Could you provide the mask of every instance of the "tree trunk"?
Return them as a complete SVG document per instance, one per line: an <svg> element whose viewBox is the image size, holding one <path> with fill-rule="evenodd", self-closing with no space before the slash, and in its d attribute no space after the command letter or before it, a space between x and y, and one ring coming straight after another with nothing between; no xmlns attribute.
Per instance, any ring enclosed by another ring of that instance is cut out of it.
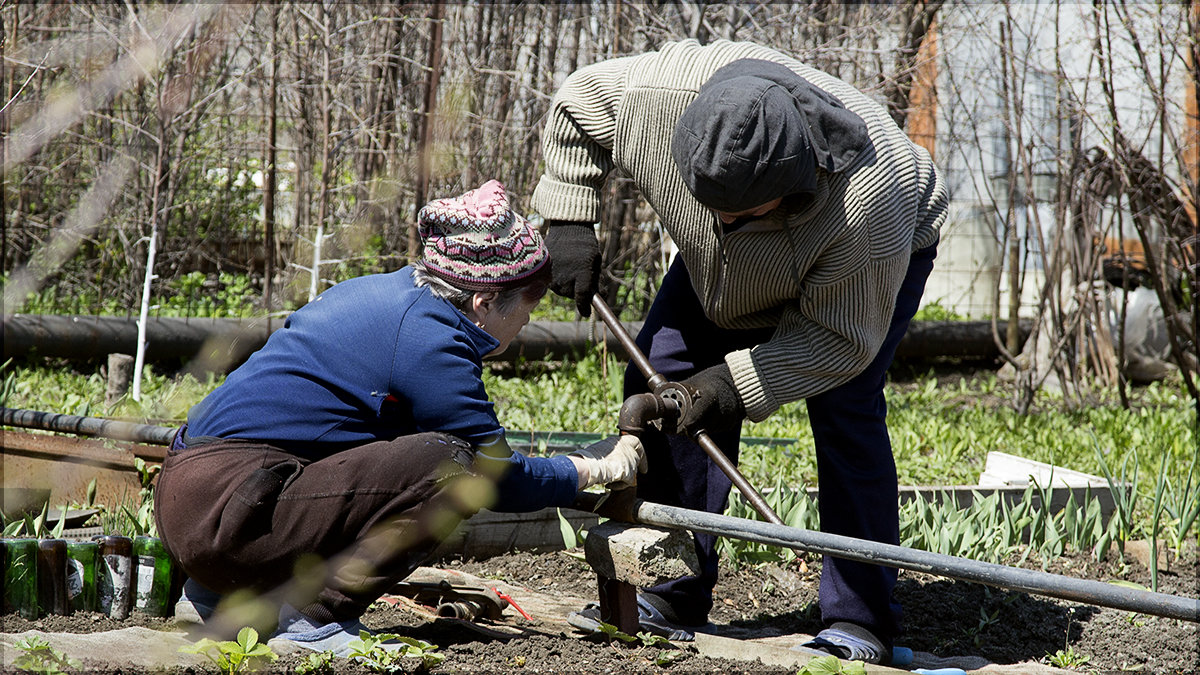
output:
<svg viewBox="0 0 1200 675"><path fill-rule="evenodd" d="M271 35L269 44L270 64L268 91L267 130L265 153L265 166L263 206L264 210L264 262L263 285L263 304L268 313L273 311L273 295L274 267L276 254L275 233L276 222L275 203L278 183L277 178L277 114L279 70L279 61L277 39L280 7L273 4L270 9L271 15Z"/></svg>
<svg viewBox="0 0 1200 675"><path fill-rule="evenodd" d="M418 151L419 164L414 205L414 215L428 200L429 188L431 179L432 155L434 150L433 127L437 104L437 92L442 62L442 23L444 16L444 6L440 3L433 3L430 12L430 38L428 42L426 84L424 93L423 112L421 119L421 139ZM407 253L409 261L417 259L420 254L420 245L417 222L415 216L409 226L408 234Z"/></svg>

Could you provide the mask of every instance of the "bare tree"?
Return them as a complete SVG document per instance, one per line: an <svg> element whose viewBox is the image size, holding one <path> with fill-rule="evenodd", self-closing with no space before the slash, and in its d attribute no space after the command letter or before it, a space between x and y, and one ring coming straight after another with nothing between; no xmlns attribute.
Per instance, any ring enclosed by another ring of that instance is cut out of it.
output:
<svg viewBox="0 0 1200 675"><path fill-rule="evenodd" d="M1196 119L1197 4L970 3L916 0L892 3L642 2L408 5L312 1L287 4L199 6L10 3L1 7L3 90L5 272L29 270L30 260L52 261L23 288L60 288L84 311L96 311L98 297L132 302L145 248L136 243L155 226L165 239L157 269L165 286L198 272L207 277L202 293L216 294L221 272L250 275L269 309L294 307L321 285L364 272L393 270L415 252L410 229L423 202L499 177L521 203L540 177L539 135L552 94L568 73L587 63L658 48L671 39L749 40L772 45L869 93L944 165L955 203L946 242L967 222L986 233L1003 276L979 266L1004 360L1021 381L1024 403L1049 381L1059 384L1074 405L1085 401L1092 386L1120 385L1126 354L1120 319L1112 335L1103 284L1123 257L1136 262L1123 272L1153 290L1171 323L1173 359L1188 368L1195 355L1197 163ZM663 242L651 212L628 180L610 180L600 232L606 253L605 290L614 306L643 311L663 270ZM123 175L129 186L113 194L101 214L85 218L72 208L105 175ZM1123 118L1131 79L1148 92L1155 113L1135 123ZM198 12L205 17L189 35L154 28ZM137 74L147 44L161 54L161 67ZM120 156L140 160L124 175L111 163ZM75 104L51 106L51 96L66 90ZM1179 79L1192 82L1191 99L1176 94ZM325 264L305 265L319 244ZM1089 22L1065 22L1080 10ZM63 232L66 222L92 225Z"/></svg>

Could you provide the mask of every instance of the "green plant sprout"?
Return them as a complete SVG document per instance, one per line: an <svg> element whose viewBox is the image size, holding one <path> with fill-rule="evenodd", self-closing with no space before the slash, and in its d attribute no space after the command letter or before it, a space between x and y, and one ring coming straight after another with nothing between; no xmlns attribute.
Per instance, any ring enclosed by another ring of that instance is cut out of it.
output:
<svg viewBox="0 0 1200 675"><path fill-rule="evenodd" d="M333 662L335 657L332 651L327 650L317 653L309 654L305 660L296 669L297 675L321 675L335 672Z"/></svg>
<svg viewBox="0 0 1200 675"><path fill-rule="evenodd" d="M81 666L81 662L68 656L63 652L52 647L49 642L39 636L33 635L16 642L15 647L23 652L12 663L13 667L24 672L54 674L63 673L65 668L78 670Z"/></svg>
<svg viewBox="0 0 1200 675"><path fill-rule="evenodd" d="M654 658L653 662L656 666L665 667L670 665L680 660L685 655L682 650L675 649L673 650L660 650L658 654Z"/></svg>
<svg viewBox="0 0 1200 675"><path fill-rule="evenodd" d="M9 520L0 513L0 519L3 523L3 537L19 537L23 536L41 539L46 538L56 539L61 537L64 530L66 521L65 517L60 517L53 527L47 527L49 503L45 503L39 515L26 514L21 518L16 518Z"/></svg>
<svg viewBox="0 0 1200 675"><path fill-rule="evenodd" d="M999 622L1000 609L998 608L989 613L986 608L981 607L979 611L979 619L976 625L970 628L963 629L964 634L970 639L973 646L977 649L981 646L984 632L991 626Z"/></svg>
<svg viewBox="0 0 1200 675"><path fill-rule="evenodd" d="M862 661L843 662L834 656L830 655L815 658L806 663L797 671L797 675L866 675L866 668Z"/></svg>
<svg viewBox="0 0 1200 675"><path fill-rule="evenodd" d="M1061 649L1056 651L1053 655L1047 655L1046 659L1049 664L1060 668L1069 669L1076 669L1085 665L1090 661L1090 657L1077 652L1069 645L1065 650Z"/></svg>
<svg viewBox="0 0 1200 675"><path fill-rule="evenodd" d="M217 641L207 638L202 639L193 645L180 647L179 652L203 655L223 673L230 674L257 670L261 666L279 658L267 644L258 642L258 632L250 627L243 627L238 633L236 641Z"/></svg>
<svg viewBox="0 0 1200 675"><path fill-rule="evenodd" d="M654 656L653 661L657 666L664 667L677 661L685 655L682 650L676 649L674 644L669 640L663 636L644 631L637 633L637 639L640 641L642 649L650 649L660 647L664 647Z"/></svg>
<svg viewBox="0 0 1200 675"><path fill-rule="evenodd" d="M586 540L586 527L582 525L578 528L573 527L569 520L563 513L560 507L557 511L559 526L565 550L570 551L581 545Z"/></svg>
<svg viewBox="0 0 1200 675"><path fill-rule="evenodd" d="M1090 661L1090 657L1075 651L1072 645L1069 644L1071 624L1075 613L1075 607L1068 609L1068 619L1066 632L1064 640L1064 648L1058 650L1052 655L1047 652L1046 659L1048 663L1057 667L1070 669L1081 667Z"/></svg>
<svg viewBox="0 0 1200 675"><path fill-rule="evenodd" d="M438 646L421 640L391 633L373 634L364 630L359 632L359 638L350 642L348 658L357 660L368 669L374 672L390 673L402 670L401 661L406 658L419 658L421 669L426 671L438 665L445 659L445 655L437 652ZM390 641L402 642L405 646L401 649L389 650L383 644Z"/></svg>
<svg viewBox="0 0 1200 675"><path fill-rule="evenodd" d="M597 633L603 637L608 643L614 640L618 640L625 643L632 643L639 639L622 631L612 624L604 622L599 622Z"/></svg>
<svg viewBox="0 0 1200 675"><path fill-rule="evenodd" d="M663 636L644 631L637 633L637 637L643 647L668 646L674 646L668 639Z"/></svg>
<svg viewBox="0 0 1200 675"><path fill-rule="evenodd" d="M138 500L139 505L136 512L130 509L125 503L120 506L120 511L125 517L129 526L133 531L134 536L157 536L154 514L154 480L161 469L161 465L155 464L149 464L137 456L134 461L135 467L138 473L140 485Z"/></svg>

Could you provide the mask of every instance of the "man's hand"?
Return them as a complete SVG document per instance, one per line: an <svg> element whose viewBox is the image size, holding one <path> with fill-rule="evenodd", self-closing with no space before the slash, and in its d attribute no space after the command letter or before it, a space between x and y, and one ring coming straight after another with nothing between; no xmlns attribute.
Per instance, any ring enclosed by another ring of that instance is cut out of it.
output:
<svg viewBox="0 0 1200 675"><path fill-rule="evenodd" d="M690 408L680 422L680 426L693 436L701 430L713 433L737 428L745 417L745 409L736 389L728 364L721 364L704 370L681 382L692 394L693 400Z"/></svg>
<svg viewBox="0 0 1200 675"><path fill-rule="evenodd" d="M597 291L601 261L600 248L592 224L555 220L548 220L545 242L551 258L552 272L551 289L557 294L574 300L579 314L585 318L590 316L592 298Z"/></svg>
<svg viewBox="0 0 1200 675"><path fill-rule="evenodd" d="M625 434L618 436L610 437L567 455L575 465L580 477L579 488L600 484L618 488L636 485L637 475L648 470L643 446L636 436Z"/></svg>

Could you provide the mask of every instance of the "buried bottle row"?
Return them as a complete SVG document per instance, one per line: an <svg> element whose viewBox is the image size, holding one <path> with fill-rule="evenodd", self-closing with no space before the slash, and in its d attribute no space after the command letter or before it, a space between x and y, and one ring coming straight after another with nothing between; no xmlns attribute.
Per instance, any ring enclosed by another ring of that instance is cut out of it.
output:
<svg viewBox="0 0 1200 675"><path fill-rule="evenodd" d="M94 611L118 619L125 619L133 609L154 616L168 616L173 578L171 560L159 539L145 536L132 538L112 535L97 538L92 541L69 541L60 539L3 538L3 612L16 613L30 620L50 614L67 615L77 611Z"/></svg>

